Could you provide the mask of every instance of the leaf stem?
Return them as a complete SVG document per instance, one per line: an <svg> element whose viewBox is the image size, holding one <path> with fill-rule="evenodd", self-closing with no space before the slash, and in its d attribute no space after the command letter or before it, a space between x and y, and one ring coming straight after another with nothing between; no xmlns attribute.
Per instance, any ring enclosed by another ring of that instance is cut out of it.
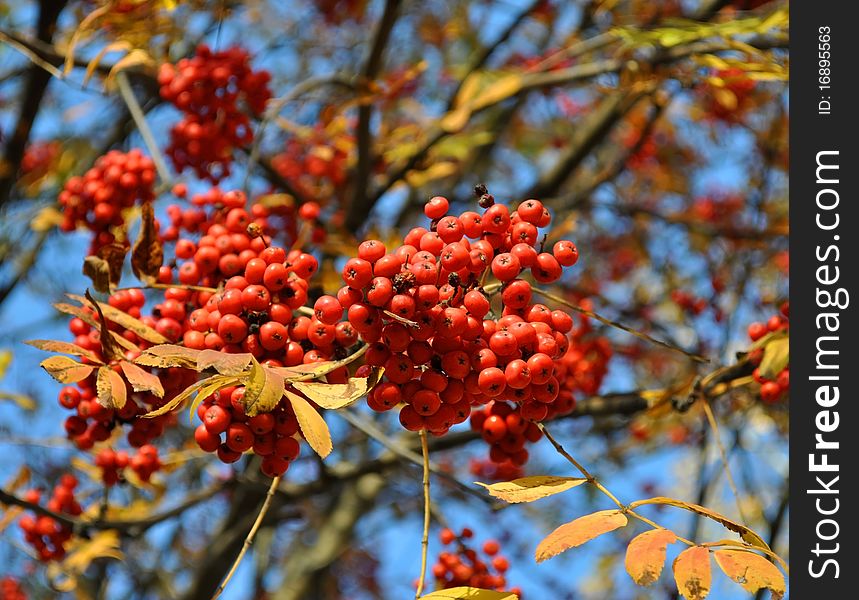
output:
<svg viewBox="0 0 859 600"><path fill-rule="evenodd" d="M248 534L245 539L241 550L236 558L227 574L214 593L211 600L214 600L221 595L231 579L234 575L239 565L252 544L255 536L261 526L265 516L268 511L281 480L281 476L277 476L272 480L259 513Z"/></svg>

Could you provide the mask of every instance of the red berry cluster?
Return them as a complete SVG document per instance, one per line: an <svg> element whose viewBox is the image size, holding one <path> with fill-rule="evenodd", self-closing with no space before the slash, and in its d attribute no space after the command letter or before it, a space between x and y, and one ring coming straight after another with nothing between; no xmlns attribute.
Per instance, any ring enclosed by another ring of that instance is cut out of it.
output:
<svg viewBox="0 0 859 600"><path fill-rule="evenodd" d="M33 142L26 147L22 158L20 167L21 181L25 183L33 182L47 174L62 151L62 143L56 140L38 141Z"/></svg>
<svg viewBox="0 0 859 600"><path fill-rule="evenodd" d="M130 457L126 451L117 452L110 448L103 448L95 455L95 465L101 469L102 482L107 486L112 486L124 480L123 471L130 467L141 481L148 482L153 474L161 469L161 465L157 448L147 443L138 449L135 455Z"/></svg>
<svg viewBox="0 0 859 600"><path fill-rule="evenodd" d="M556 282L565 267L576 263L579 253L571 241L558 241L549 253L542 251L539 228L550 225L549 211L537 200L523 201L513 213L479 186L476 192L485 211L448 215L449 202L443 197L433 197L425 206L425 215L432 220L431 230L415 227L405 237L402 245L389 253L381 241L369 240L359 245L357 257L347 261L341 273L345 285L335 297L324 296L314 305L318 320L334 323L346 308L349 323L370 346L365 357L366 364L385 367L384 381L369 394L368 405L378 412L406 403L399 415L402 426L412 431L424 429L442 436L452 425L466 421L473 407L495 400L499 407L514 401L523 434L530 420L542 420L559 396L559 383L555 376L555 361L567 352L573 321L569 314L533 302L531 284L519 277L527 270L538 283ZM490 275L497 280L501 308L496 314L484 286ZM520 444L515 451L521 464L527 457Z"/></svg>
<svg viewBox="0 0 859 600"><path fill-rule="evenodd" d="M151 201L154 197L155 168L153 161L138 149L133 149L127 153L113 150L98 159L93 166L82 177L76 176L69 179L57 198L63 209L63 221L60 226L63 231L71 231L80 226L85 226L95 234L90 253L95 254L100 248L116 240L110 229L123 224L122 210L132 207L137 202Z"/></svg>
<svg viewBox="0 0 859 600"><path fill-rule="evenodd" d="M195 439L200 448L207 452L216 452L219 459L227 464L236 462L244 452L251 451L262 458L260 469L265 474L272 477L281 476L299 455L301 446L295 436L299 431L299 425L290 404L282 399L275 410L250 417L246 415L242 400L245 389L240 386L225 388L205 399L197 409L197 414L202 422L195 431Z"/></svg>
<svg viewBox="0 0 859 600"><path fill-rule="evenodd" d="M322 127L317 127L305 138L292 137L286 142L284 151L275 155L270 163L282 178L286 179L304 198L320 201L335 197L343 192L348 177L350 152L355 143L353 138L345 133L338 133L336 139Z"/></svg>
<svg viewBox="0 0 859 600"><path fill-rule="evenodd" d="M500 465L508 462L515 466L520 467L527 462L529 455L528 451L525 447L526 442L536 442L542 437L542 433L534 423L525 419L528 415L528 409L523 410L504 401L490 401L486 406L474 411L471 415L470 422L472 429L480 433L485 441L490 444L489 459L494 463Z"/></svg>
<svg viewBox="0 0 859 600"><path fill-rule="evenodd" d="M682 310L690 315L697 316L704 312L708 306L708 302L705 298L696 296L690 292L680 289L676 289L671 291L670 297L675 304Z"/></svg>
<svg viewBox="0 0 859 600"><path fill-rule="evenodd" d="M72 536L71 528L46 515L31 516L27 515L20 519L19 524L24 534L25 539L34 549L42 561L61 560L65 555L65 545ZM46 507L49 511L75 516L81 515L82 511L80 504L75 500L74 491L78 484L77 480L73 475L67 474L62 476L59 484L55 487ZM33 489L27 492L23 498L31 504L38 504L41 499L41 491Z"/></svg>
<svg viewBox="0 0 859 600"><path fill-rule="evenodd" d="M790 375L789 366L785 366L776 376L774 380L767 379L761 375L757 367L753 372L753 376L756 382L760 384L760 392L761 400L768 404L773 404L784 398L789 390ZM780 308L781 314L770 317L766 323L756 322L750 324L748 328L749 337L753 343L768 334L789 329L789 303L785 302ZM763 348L757 348L750 353L749 357L753 364L759 365L763 357Z"/></svg>
<svg viewBox="0 0 859 600"><path fill-rule="evenodd" d="M18 580L11 576L7 576L0 579L0 600L27 600L27 595Z"/></svg>
<svg viewBox="0 0 859 600"><path fill-rule="evenodd" d="M158 78L162 98L172 103L184 113L184 118L171 130L171 143L167 150L176 169L180 172L187 168L193 169L198 178L216 182L229 175L233 148L246 146L254 140L249 115L258 116L264 111L266 103L272 96L269 88L270 74L266 71L255 71L250 68L248 51L237 47L215 52L205 45L199 45L194 57L182 59L175 65L167 63L161 65Z"/></svg>
<svg viewBox="0 0 859 600"><path fill-rule="evenodd" d="M506 590L506 573L509 567L508 560L500 554L500 543L495 540L488 540L482 544L483 557L474 549L467 545L467 540L473 537L473 532L465 527L458 536L452 530L445 528L440 533L440 540L444 546L456 545L455 551L444 551L439 554L438 561L432 566L432 573L436 580L437 589L446 589L463 586L494 590L501 592L509 591L521 598L523 593L517 588Z"/></svg>

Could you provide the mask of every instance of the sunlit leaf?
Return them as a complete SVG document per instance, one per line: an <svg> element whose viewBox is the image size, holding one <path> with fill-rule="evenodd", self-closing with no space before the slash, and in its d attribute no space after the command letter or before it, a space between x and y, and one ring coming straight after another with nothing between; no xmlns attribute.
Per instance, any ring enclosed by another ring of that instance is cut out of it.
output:
<svg viewBox="0 0 859 600"><path fill-rule="evenodd" d="M373 369L370 376L365 378L351 378L344 384L332 384L317 382L296 382L291 385L322 408L334 410L347 407L366 395L380 380L384 370L378 367Z"/></svg>
<svg viewBox="0 0 859 600"><path fill-rule="evenodd" d="M125 382L119 374L110 367L103 366L98 369L96 381L97 399L98 403L109 409L120 409L125 405L127 398L127 390Z"/></svg>
<svg viewBox="0 0 859 600"><path fill-rule="evenodd" d="M42 350L50 352L57 352L82 357L87 359L97 364L102 363L96 354L89 350L83 348L74 344L62 341L52 340L34 339L36 340L26 340L24 343Z"/></svg>
<svg viewBox="0 0 859 600"><path fill-rule="evenodd" d="M135 363L141 365L160 368L181 367L193 369L197 369L197 361L200 351L176 345L168 344L161 344L149 348L145 350L135 359Z"/></svg>
<svg viewBox="0 0 859 600"><path fill-rule="evenodd" d="M763 377L769 379L775 379L778 375L789 363L789 338L781 338L779 339L774 339L765 346L763 357L759 366L759 374Z"/></svg>
<svg viewBox="0 0 859 600"><path fill-rule="evenodd" d="M40 366L44 369L55 379L61 383L65 384L78 382L84 379L90 375L95 367L83 364L64 356L53 356L41 362Z"/></svg>
<svg viewBox="0 0 859 600"><path fill-rule="evenodd" d="M550 476L530 476L509 481L490 484L474 482L487 489L490 495L510 503L532 502L573 488L587 482L585 478Z"/></svg>
<svg viewBox="0 0 859 600"><path fill-rule="evenodd" d="M771 550L764 540L756 533L747 527L729 519L726 517L712 510L702 506L667 497L655 497L649 499L636 501L629 505L629 509L634 509L640 506L651 504L668 505L684 509L695 513L713 520L721 524L728 529L739 534L743 540L752 545L771 552Z"/></svg>
<svg viewBox="0 0 859 600"><path fill-rule="evenodd" d="M704 600L709 593L711 585L711 568L708 548L700 546L693 546L680 553L673 563L674 578L679 592L687 600Z"/></svg>
<svg viewBox="0 0 859 600"><path fill-rule="evenodd" d="M160 380L157 376L142 369L138 366L126 360L122 360L119 364L128 382L134 391L139 391L150 392L160 398L164 396L164 389Z"/></svg>
<svg viewBox="0 0 859 600"><path fill-rule="evenodd" d="M245 383L245 391L243 397L243 403L246 413L250 416L254 416L261 412L269 412L275 408L284 394L284 379L280 374L259 364L256 359L252 358L251 372Z"/></svg>
<svg viewBox="0 0 859 600"><path fill-rule="evenodd" d="M248 353L243 353L231 354L208 349L200 351L197 357L197 363L196 368L198 372L202 372L207 369L211 368L223 375L230 375L234 376L243 373L248 367L253 357Z"/></svg>
<svg viewBox="0 0 859 600"><path fill-rule="evenodd" d="M146 325L141 321L125 312L115 308L106 303L98 302L97 304L103 313L105 318L129 330L142 339L154 344L165 344L170 341L154 329ZM80 296L72 294L66 294L71 298L83 303L87 300Z"/></svg>
<svg viewBox="0 0 859 600"><path fill-rule="evenodd" d="M333 448L330 431L322 416L302 397L287 390L285 393L293 408L303 437L311 447L320 457L324 458L330 454Z"/></svg>
<svg viewBox="0 0 859 600"><path fill-rule="evenodd" d="M537 547L535 557L537 562L542 562L559 554L570 548L579 546L601 535L627 525L628 520L626 516L618 510L604 510L581 517L559 527L543 539Z"/></svg>
<svg viewBox="0 0 859 600"><path fill-rule="evenodd" d="M753 594L762 589L769 589L772 593L773 600L780 600L786 592L786 586L784 576L773 563L753 552L738 550L715 550L714 557L721 570L731 579L740 585L747 591Z"/></svg>
<svg viewBox="0 0 859 600"><path fill-rule="evenodd" d="M643 533L635 537L628 546L625 561L626 570L637 585L647 586L657 581L662 571L666 556L666 550L668 545L676 541L676 536L672 531L664 529L654 529Z"/></svg>
<svg viewBox="0 0 859 600"><path fill-rule="evenodd" d="M518 600L519 596L511 592L502 592L491 590L469 587L455 587L436 591L421 596L420 600Z"/></svg>

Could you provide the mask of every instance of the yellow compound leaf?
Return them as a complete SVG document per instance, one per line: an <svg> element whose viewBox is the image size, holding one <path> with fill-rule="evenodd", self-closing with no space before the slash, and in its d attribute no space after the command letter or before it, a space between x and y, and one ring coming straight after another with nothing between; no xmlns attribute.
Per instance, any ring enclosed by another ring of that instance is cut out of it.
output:
<svg viewBox="0 0 859 600"><path fill-rule="evenodd" d="M238 384L240 381L238 377L220 375L216 375L202 381L203 385L198 389L197 394L189 409L189 417L192 422L197 408L202 401L218 391L226 387Z"/></svg>
<svg viewBox="0 0 859 600"><path fill-rule="evenodd" d="M747 591L753 594L762 589L767 589L771 591L773 600L780 600L786 592L786 586L784 576L773 563L755 553L741 550L718 550L713 553L717 563L722 571L731 579L740 585Z"/></svg>
<svg viewBox="0 0 859 600"><path fill-rule="evenodd" d="M285 378L286 383L293 383L299 381L308 381L319 378L343 366L346 366L360 357L365 353L369 346L364 344L360 349L343 359L335 361L329 361L299 365L288 367L275 367L274 370Z"/></svg>
<svg viewBox="0 0 859 600"><path fill-rule="evenodd" d="M161 399L164 394L164 388L159 378L155 375L144 370L138 366L126 360L122 360L119 364L127 380L131 385L134 391L139 391L150 392Z"/></svg>
<svg viewBox="0 0 859 600"><path fill-rule="evenodd" d="M103 366L98 369L96 381L97 399L98 403L109 409L120 409L125 405L127 398L127 390L125 382L119 374L110 367Z"/></svg>
<svg viewBox="0 0 859 600"><path fill-rule="evenodd" d="M585 483L587 479L581 478L550 476L530 476L505 482L501 482L493 484L475 483L487 489L490 495L510 503L532 502L573 488Z"/></svg>
<svg viewBox="0 0 859 600"><path fill-rule="evenodd" d="M751 545L762 549L771 552L771 550L764 540L756 533L747 527L729 519L722 515L702 506L667 497L656 497L648 499L634 502L629 505L630 510L643 505L654 504L667 505L672 506L690 511L713 520L721 524L726 528L739 534L744 541Z"/></svg>
<svg viewBox="0 0 859 600"><path fill-rule="evenodd" d="M52 340L34 339L36 340L26 340L24 343L44 351L55 352L83 357L97 364L102 362L95 353L74 344L62 341Z"/></svg>
<svg viewBox="0 0 859 600"><path fill-rule="evenodd" d="M250 374L245 383L245 389L243 400L245 411L249 416L254 416L262 412L269 412L275 408L284 394L285 389L283 377L275 371L262 366L252 356L252 364Z"/></svg>
<svg viewBox="0 0 859 600"><path fill-rule="evenodd" d="M247 368L253 358L251 354L247 353L231 354L207 349L199 352L197 359L196 369L199 373L209 368L212 368L222 375L236 376L242 374Z"/></svg>
<svg viewBox="0 0 859 600"><path fill-rule="evenodd" d="M293 382L293 387L315 402L320 407L331 410L347 407L366 395L379 381L384 371L384 368L374 368L369 377L363 378L351 378L344 384L332 384L317 382Z"/></svg>
<svg viewBox="0 0 859 600"><path fill-rule="evenodd" d="M160 344L144 350L133 362L140 365L160 368L181 367L197 370L197 361L200 351L176 345L168 344Z"/></svg>
<svg viewBox="0 0 859 600"><path fill-rule="evenodd" d="M41 362L40 366L44 369L57 381L64 384L73 383L83 380L91 374L95 367L83 364L64 356L53 356Z"/></svg>
<svg viewBox="0 0 859 600"><path fill-rule="evenodd" d="M657 581L662 571L666 556L666 550L668 545L676 541L676 536L672 531L664 529L655 529L643 533L635 537L630 543L627 549L625 561L626 570L637 585L647 586Z"/></svg>
<svg viewBox="0 0 859 600"><path fill-rule="evenodd" d="M537 548L535 556L537 562L542 562L559 554L570 548L577 547L601 535L627 525L628 520L626 516L618 510L604 510L581 517L559 527L542 540Z"/></svg>
<svg viewBox="0 0 859 600"><path fill-rule="evenodd" d="M519 596L511 592L502 592L491 590L469 587L457 587L440 590L421 596L420 600L518 600Z"/></svg>
<svg viewBox="0 0 859 600"><path fill-rule="evenodd" d="M303 437L315 452L322 458L327 457L333 449L330 431L322 416L302 397L287 390L285 393L293 408Z"/></svg>
<svg viewBox="0 0 859 600"><path fill-rule="evenodd" d="M680 593L686 600L704 600L709 593L711 584L711 569L709 553L707 547L693 546L680 553L673 563L674 578Z"/></svg>

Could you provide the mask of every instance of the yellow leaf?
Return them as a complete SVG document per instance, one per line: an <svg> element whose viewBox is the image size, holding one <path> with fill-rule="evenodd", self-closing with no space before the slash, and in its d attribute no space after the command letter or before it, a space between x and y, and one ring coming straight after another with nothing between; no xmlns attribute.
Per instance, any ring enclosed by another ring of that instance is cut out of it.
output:
<svg viewBox="0 0 859 600"><path fill-rule="evenodd" d="M320 414L302 397L287 390L285 393L293 408L301 430L302 436L316 453L323 458L327 457L333 449L329 428Z"/></svg>
<svg viewBox="0 0 859 600"><path fill-rule="evenodd" d="M104 314L105 318L131 331L141 338L153 344L164 344L170 341L154 329L146 325L138 319L106 303L98 302L97 304ZM86 298L72 294L67 294L69 297L82 303L86 303Z"/></svg>
<svg viewBox="0 0 859 600"><path fill-rule="evenodd" d="M467 124L473 111L466 105L453 110L445 115L440 119L439 124L442 130L448 133L456 133L462 130Z"/></svg>
<svg viewBox="0 0 859 600"><path fill-rule="evenodd" d="M181 367L193 369L197 369L197 361L200 351L176 345L168 344L160 344L144 350L133 362L140 365L160 368Z"/></svg>
<svg viewBox="0 0 859 600"><path fill-rule="evenodd" d="M82 272L85 276L91 280L93 287L96 291L106 293L111 291L110 268L107 261L97 256L85 256Z"/></svg>
<svg viewBox="0 0 859 600"><path fill-rule="evenodd" d="M741 550L718 550L713 553L717 563L722 571L731 579L740 585L747 591L753 594L762 589L771 589L773 600L780 600L786 592L786 588L784 576L773 563L755 553Z"/></svg>
<svg viewBox="0 0 859 600"><path fill-rule="evenodd" d="M600 511L581 517L559 527L542 540L537 548L535 556L537 562L542 562L557 555L570 548L577 547L603 534L617 529L626 525L628 521L626 516L617 509Z"/></svg>
<svg viewBox="0 0 859 600"><path fill-rule="evenodd" d="M435 163L425 170L411 170L405 176L407 183L411 186L416 188L421 187L430 182L439 179L458 173L459 167L457 163L449 161L443 161Z"/></svg>
<svg viewBox="0 0 859 600"><path fill-rule="evenodd" d="M531 476L493 484L475 483L487 489L490 495L510 503L532 502L573 488L585 483L587 479L581 478L550 476Z"/></svg>
<svg viewBox="0 0 859 600"><path fill-rule="evenodd" d="M517 94L522 88L522 76L519 74L511 74L505 76L491 84L478 95L473 101L473 110L477 110L500 102Z"/></svg>
<svg viewBox="0 0 859 600"><path fill-rule="evenodd" d="M491 590L469 587L457 587L440 590L421 596L420 600L519 600L518 596L511 592L502 592Z"/></svg>
<svg viewBox="0 0 859 600"><path fill-rule="evenodd" d="M456 108L466 105L476 96L480 89L481 85L482 74L478 72L470 74L463 80L452 106Z"/></svg>
<svg viewBox="0 0 859 600"><path fill-rule="evenodd" d="M65 384L78 382L84 379L90 375L95 367L80 363L64 356L53 356L41 362L40 366L44 369L55 379L61 383Z"/></svg>
<svg viewBox="0 0 859 600"><path fill-rule="evenodd" d="M289 367L278 367L272 368L278 373L284 377L287 383L293 383L297 381L307 381L319 378L341 367L349 364L354 361L365 353L369 346L365 344L357 351L343 359L335 361L328 361L316 363L305 364Z"/></svg>
<svg viewBox="0 0 859 600"><path fill-rule="evenodd" d="M63 221L63 214L53 206L49 206L41 209L30 222L30 228L35 232L44 232L54 228L61 224Z"/></svg>
<svg viewBox="0 0 859 600"><path fill-rule="evenodd" d="M118 40L103 47L87 65L83 82L84 87L89 82L102 60L108 53L117 51L128 50L132 48L131 44L127 41L123 40Z"/></svg>
<svg viewBox="0 0 859 600"><path fill-rule="evenodd" d="M382 368L374 368L370 376L366 378L350 378L346 384L332 384L317 382L293 382L293 387L315 402L320 407L331 410L347 407L368 393L379 381L384 371Z"/></svg>
<svg viewBox="0 0 859 600"><path fill-rule="evenodd" d="M759 367L759 374L768 379L775 379L778 375L789 363L789 338L782 338L773 340L764 347L764 354Z"/></svg>
<svg viewBox="0 0 859 600"><path fill-rule="evenodd" d="M103 366L98 369L96 381L97 399L98 403L109 409L120 409L125 405L127 398L127 390L125 382L119 374L110 367Z"/></svg>
<svg viewBox="0 0 859 600"><path fill-rule="evenodd" d="M693 546L680 553L673 563L674 578L680 593L687 600L704 600L709 593L711 584L711 568L708 548L700 546Z"/></svg>
<svg viewBox="0 0 859 600"><path fill-rule="evenodd" d="M284 378L278 373L259 364L256 359L252 357L252 363L250 375L245 382L245 390L243 398L243 403L246 413L250 416L254 416L262 412L269 412L275 408L284 394Z"/></svg>
<svg viewBox="0 0 859 600"><path fill-rule="evenodd" d="M636 584L643 586L647 586L657 581L661 573L666 557L666 546L673 543L678 539L672 531L664 529L655 529L640 534L631 541L626 551L625 566L627 571Z"/></svg>
<svg viewBox="0 0 859 600"><path fill-rule="evenodd" d="M752 545L771 552L771 550L764 540L756 533L747 527L733 521L722 515L702 506L667 497L655 497L650 499L635 501L628 506L631 510L643 505L655 504L672 506L693 512L700 515L711 519L721 524L728 529L739 534L743 540Z"/></svg>
<svg viewBox="0 0 859 600"><path fill-rule="evenodd" d="M198 391L196 396L189 409L189 417L192 422L198 406L205 399L223 388L239 383L238 377L218 375L202 380L205 385L201 386Z"/></svg>
<svg viewBox="0 0 859 600"><path fill-rule="evenodd" d="M4 377L7 370L12 360L13 356L11 351L7 350L2 350L4 351L0 351L0 380Z"/></svg>
<svg viewBox="0 0 859 600"><path fill-rule="evenodd" d="M122 71L137 67L152 68L155 64L154 59L144 50L139 48L135 48L112 66L105 81L105 85L109 87L118 73Z"/></svg>
<svg viewBox="0 0 859 600"><path fill-rule="evenodd" d="M197 357L197 363L196 368L198 372L202 372L209 368L212 368L222 375L227 375L234 376L239 375L245 371L253 358L251 354L247 353L231 354L208 349L200 351Z"/></svg>
<svg viewBox="0 0 859 600"><path fill-rule="evenodd" d="M83 348L74 344L62 341L52 340L34 339L36 340L26 340L24 343L42 350L52 352L58 352L83 357L97 364L101 364L101 360L91 351ZM2 373L2 366L0 366L0 373Z"/></svg>
<svg viewBox="0 0 859 600"><path fill-rule="evenodd" d="M127 381L131 384L134 391L144 391L153 393L157 397L162 398L164 394L163 386L159 378L153 374L142 369L138 366L126 360L122 360L119 364L125 376Z"/></svg>
<svg viewBox="0 0 859 600"><path fill-rule="evenodd" d="M0 391L0 400L8 400L17 404L21 409L29 411L34 410L37 405L36 401L31 397L24 394L10 392Z"/></svg>
<svg viewBox="0 0 859 600"><path fill-rule="evenodd" d="M141 416L144 418L153 418L169 412L176 408L183 402L197 392L201 400L207 396L222 388L238 383L238 377L219 375L215 375L194 383L175 396L161 407Z"/></svg>

